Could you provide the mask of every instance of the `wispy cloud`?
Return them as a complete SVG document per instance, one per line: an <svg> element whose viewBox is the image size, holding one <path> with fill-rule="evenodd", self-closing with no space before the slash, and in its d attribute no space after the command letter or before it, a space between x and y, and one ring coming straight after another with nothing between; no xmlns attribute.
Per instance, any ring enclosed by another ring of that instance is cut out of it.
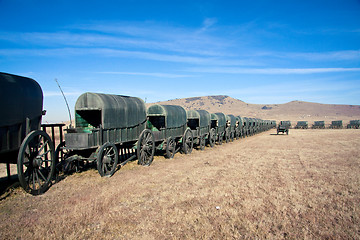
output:
<svg viewBox="0 0 360 240"><path fill-rule="evenodd" d="M239 68L224 67L220 68L191 68L187 70L194 72L209 73L215 73L238 74L267 74L271 75L276 74L310 74L321 73L344 72L360 72L360 68Z"/></svg>
<svg viewBox="0 0 360 240"><path fill-rule="evenodd" d="M106 74L123 75L141 76L147 76L163 78L184 78L193 77L196 75L187 75L177 74L163 73L155 72L151 73L145 72L97 72L95 73L102 74Z"/></svg>

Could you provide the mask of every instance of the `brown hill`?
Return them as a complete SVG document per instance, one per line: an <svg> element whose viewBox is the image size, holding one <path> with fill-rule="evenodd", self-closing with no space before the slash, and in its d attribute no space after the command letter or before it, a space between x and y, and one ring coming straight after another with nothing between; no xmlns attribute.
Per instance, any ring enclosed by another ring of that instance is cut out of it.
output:
<svg viewBox="0 0 360 240"><path fill-rule="evenodd" d="M298 101L294 101L283 104L250 104L234 98L224 95L218 95L216 96L208 96L177 99L162 102L158 102L155 104L171 104L183 106L186 109L203 109L212 112L222 112L226 114L231 114L249 117L252 117L264 119L268 119L280 121L281 120L290 120L294 122L303 120L308 121L311 125L312 121L323 120L329 123L334 120L343 120L344 125L350 121L348 120L360 119L360 105L346 105L326 104ZM149 103L150 106L155 103Z"/></svg>

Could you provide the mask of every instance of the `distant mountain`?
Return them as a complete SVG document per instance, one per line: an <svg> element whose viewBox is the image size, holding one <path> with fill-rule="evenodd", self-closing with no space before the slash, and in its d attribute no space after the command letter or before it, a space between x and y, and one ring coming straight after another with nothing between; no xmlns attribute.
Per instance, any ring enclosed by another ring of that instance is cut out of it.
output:
<svg viewBox="0 0 360 240"><path fill-rule="evenodd" d="M298 101L293 101L283 104L250 104L234 98L224 95L217 95L215 96L208 96L185 98L153 103L147 105L158 104L170 104L183 106L186 109L203 109L212 113L217 112L222 112L226 114L230 114L265 119L278 120L276 121L285 120L298 121L303 120L313 122L311 121L323 120L328 123L334 120L343 120L346 124L349 120L360 119L360 105L346 105L326 104Z"/></svg>

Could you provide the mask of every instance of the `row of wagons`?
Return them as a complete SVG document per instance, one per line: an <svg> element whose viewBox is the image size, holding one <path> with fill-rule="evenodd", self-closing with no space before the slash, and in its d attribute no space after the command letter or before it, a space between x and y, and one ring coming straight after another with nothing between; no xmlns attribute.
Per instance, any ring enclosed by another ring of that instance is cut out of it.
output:
<svg viewBox="0 0 360 240"><path fill-rule="evenodd" d="M147 107L142 99L135 97L88 92L80 95L75 104L75 126L64 129L64 141L62 129L63 124L41 124L41 119L44 114L43 107L43 94L40 86L35 80L28 78L5 73L0 73L1 106L5 114L0 120L0 163L7 163L9 175L9 164L17 164L18 177L21 185L27 192L36 195L45 192L50 186L57 170L65 170L76 164L83 162L96 164L97 170L101 176L112 176L117 168L125 164L129 161L137 159L140 165L151 165L155 153L163 152L168 159L174 157L175 153L180 151L185 154L190 154L195 146L202 151L207 146L212 147L216 144L220 144L239 138L253 135L277 126L275 121L256 119L218 113L210 113L205 110L186 110L181 106L155 104ZM59 127L60 142L55 149L54 127ZM123 149L131 149L134 153L123 159L118 158ZM50 127L53 139L47 134L46 127Z"/></svg>
<svg viewBox="0 0 360 240"><path fill-rule="evenodd" d="M332 121L328 128L333 129L340 129L344 128L343 121L341 120L335 120L337 121ZM360 125L360 120L351 120L350 119L349 124L346 125L346 128L351 129L359 129ZM325 121L314 121L314 124L310 127L313 129L325 129L326 127ZM298 121L296 125L293 127L296 129L308 129L309 127L308 121Z"/></svg>

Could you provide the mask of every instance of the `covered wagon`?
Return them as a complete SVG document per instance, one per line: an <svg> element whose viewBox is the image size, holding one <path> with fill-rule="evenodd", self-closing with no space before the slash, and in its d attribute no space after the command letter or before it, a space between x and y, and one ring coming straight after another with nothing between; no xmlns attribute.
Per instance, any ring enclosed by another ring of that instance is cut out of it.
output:
<svg viewBox="0 0 360 240"><path fill-rule="evenodd" d="M359 129L360 127L360 120L350 120L349 124L347 126L348 130L350 128L356 129Z"/></svg>
<svg viewBox="0 0 360 240"><path fill-rule="evenodd" d="M235 137L236 131L236 117L234 115L230 114L228 115L226 115L226 129L225 138L226 142L233 141Z"/></svg>
<svg viewBox="0 0 360 240"><path fill-rule="evenodd" d="M325 129L325 121L315 121L313 125L312 124L312 129Z"/></svg>
<svg viewBox="0 0 360 240"><path fill-rule="evenodd" d="M335 120L337 121L332 121L330 126L329 127L329 128L334 129L342 129L343 127L343 125L342 120Z"/></svg>
<svg viewBox="0 0 360 240"><path fill-rule="evenodd" d="M43 93L41 87L35 80L25 77L4 73L0 73L0 107L2 111L0 122L0 163L7 163L8 171L8 175L10 175L10 168L9 164L17 164L17 169L19 181L24 190L35 195L40 194L46 191L50 185L55 171L55 151L53 142L47 133L40 130L42 116L45 112L43 109Z"/></svg>
<svg viewBox="0 0 360 240"><path fill-rule="evenodd" d="M298 129L308 129L308 122L306 121L298 121L296 126L293 128Z"/></svg>
<svg viewBox="0 0 360 240"><path fill-rule="evenodd" d="M203 150L207 142L212 147L214 146L215 142L215 129L211 128L211 116L209 112L205 110L188 110L187 113L187 124L188 126L191 130L193 134L194 139L194 143L195 143L199 146L201 150Z"/></svg>
<svg viewBox="0 0 360 240"><path fill-rule="evenodd" d="M155 148L154 136L150 130L146 129L146 124L147 120L145 102L141 99L135 97L88 92L81 95L77 100L75 106L75 128L66 129L65 138L65 143L59 148L67 152L64 157L65 165L69 166L75 161L96 162L98 171L101 176L111 176L116 170L119 158L119 150L122 148L129 148L136 149L137 154L132 156L121 163L122 165L138 156L138 164L145 165L150 165L153 159Z"/></svg>
<svg viewBox="0 0 360 240"><path fill-rule="evenodd" d="M172 158L177 150L177 146L180 145L180 147L185 154L191 153L193 146L193 134L190 128L187 127L187 117L185 109L183 107L175 105L161 105L157 104L150 106L147 110L147 115L148 119L147 128L152 131L156 142L157 149L166 151L166 155L168 158Z"/></svg>
<svg viewBox="0 0 360 240"><path fill-rule="evenodd" d="M212 113L211 116L211 128L214 128L215 132L215 137L219 144L221 145L223 141L225 135L226 127L226 117L224 113L219 112L217 113Z"/></svg>

